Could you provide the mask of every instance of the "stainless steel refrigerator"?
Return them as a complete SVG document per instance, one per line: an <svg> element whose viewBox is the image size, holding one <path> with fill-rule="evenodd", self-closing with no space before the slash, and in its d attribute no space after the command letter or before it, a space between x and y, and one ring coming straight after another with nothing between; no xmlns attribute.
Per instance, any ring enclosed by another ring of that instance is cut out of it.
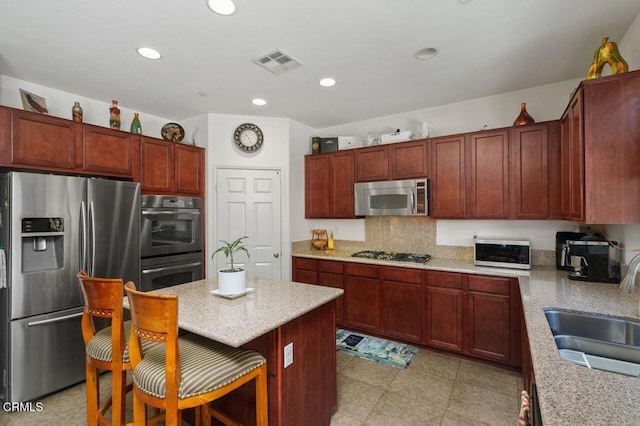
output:
<svg viewBox="0 0 640 426"><path fill-rule="evenodd" d="M20 402L33 400L83 380L85 376L84 345L81 332L82 293L76 275L82 268L93 276L139 281L140 273L140 191L138 183L101 179L18 172L0 173L0 242L4 247L6 258L6 286L0 290L0 397L3 401Z"/></svg>

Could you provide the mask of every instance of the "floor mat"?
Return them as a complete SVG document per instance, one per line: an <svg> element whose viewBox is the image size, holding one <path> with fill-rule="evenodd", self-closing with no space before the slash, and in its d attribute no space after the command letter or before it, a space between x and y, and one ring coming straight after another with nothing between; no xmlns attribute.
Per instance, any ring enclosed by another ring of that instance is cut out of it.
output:
<svg viewBox="0 0 640 426"><path fill-rule="evenodd" d="M418 349L412 346L345 330L339 328L336 333L336 343L337 351L346 354L356 357L369 360L397 368L403 369L407 368Z"/></svg>

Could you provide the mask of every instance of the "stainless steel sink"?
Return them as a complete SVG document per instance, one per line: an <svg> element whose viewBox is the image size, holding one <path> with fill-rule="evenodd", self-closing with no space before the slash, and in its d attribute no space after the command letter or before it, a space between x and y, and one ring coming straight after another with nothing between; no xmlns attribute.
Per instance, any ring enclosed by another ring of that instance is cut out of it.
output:
<svg viewBox="0 0 640 426"><path fill-rule="evenodd" d="M550 327L554 335L555 342L562 357L574 363L598 369L636 376L640 373L640 322L616 317L609 317L593 313L582 313L565 311L551 308L545 308L544 312Z"/></svg>

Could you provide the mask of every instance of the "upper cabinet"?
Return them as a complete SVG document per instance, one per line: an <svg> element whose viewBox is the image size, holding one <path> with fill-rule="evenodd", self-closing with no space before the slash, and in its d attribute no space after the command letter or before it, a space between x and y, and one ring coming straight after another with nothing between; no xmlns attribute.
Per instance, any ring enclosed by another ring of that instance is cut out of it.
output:
<svg viewBox="0 0 640 426"><path fill-rule="evenodd" d="M0 166L12 169L25 169L123 178L141 182L142 194L169 194L204 197L204 183L205 151L201 148L169 142L126 132L15 109L0 107Z"/></svg>
<svg viewBox="0 0 640 426"><path fill-rule="evenodd" d="M305 218L354 218L354 152L349 150L309 156L305 156Z"/></svg>
<svg viewBox="0 0 640 426"><path fill-rule="evenodd" d="M179 144L142 136L140 142L140 174L141 190L143 194L169 194L204 197L204 152L202 148Z"/></svg>
<svg viewBox="0 0 640 426"><path fill-rule="evenodd" d="M469 154L467 170L467 186L469 191L467 195L468 211L471 217L478 218L507 219L510 213L509 186L509 139L507 130L495 130L475 133L468 135Z"/></svg>
<svg viewBox="0 0 640 426"><path fill-rule="evenodd" d="M89 125L85 125L81 127L83 131L82 157L80 163L84 171L114 175L127 176L133 176L133 170L135 147L139 139L138 135Z"/></svg>
<svg viewBox="0 0 640 426"><path fill-rule="evenodd" d="M431 212L432 217L439 218L465 218L465 135L452 136L435 138L431 140Z"/></svg>
<svg viewBox="0 0 640 426"><path fill-rule="evenodd" d="M431 140L431 196L432 218L550 219L559 218L559 140L560 130L558 122L546 122L538 124L436 138Z"/></svg>
<svg viewBox="0 0 640 426"><path fill-rule="evenodd" d="M363 148L355 150L355 182L381 181L389 180L389 146L385 145L379 145L371 147Z"/></svg>
<svg viewBox="0 0 640 426"><path fill-rule="evenodd" d="M8 146L7 156L3 156L2 165L7 167L16 166L31 168L48 167L59 170L72 171L76 169L76 150L81 143L81 127L78 123L45 115L14 110L16 111L7 111L8 117L7 127L11 129L9 138L6 142Z"/></svg>
<svg viewBox="0 0 640 426"><path fill-rule="evenodd" d="M514 127L510 130L511 166L512 179L510 187L512 191L511 216L516 219L559 219L560 200L559 196L560 168L560 125L558 121L546 123Z"/></svg>
<svg viewBox="0 0 640 426"><path fill-rule="evenodd" d="M563 219L578 221L584 221L585 172L584 167L584 140L582 106L582 90L580 89L573 96L561 120L561 213Z"/></svg>
<svg viewBox="0 0 640 426"><path fill-rule="evenodd" d="M395 144L389 145L389 164L391 179L395 180L421 178L428 177L428 154L429 150L428 141L424 139L411 142Z"/></svg>
<svg viewBox="0 0 640 426"><path fill-rule="evenodd" d="M640 223L640 192L637 187L640 180L640 168L637 163L640 156L640 108L638 102L640 98L640 70L626 73L584 81L579 86L563 116L562 127L562 218L600 224L619 224Z"/></svg>

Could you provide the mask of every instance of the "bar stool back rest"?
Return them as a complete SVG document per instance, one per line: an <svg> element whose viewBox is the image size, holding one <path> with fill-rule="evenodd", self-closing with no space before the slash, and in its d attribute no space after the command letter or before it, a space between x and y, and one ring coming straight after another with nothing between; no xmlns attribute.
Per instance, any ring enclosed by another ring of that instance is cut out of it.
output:
<svg viewBox="0 0 640 426"><path fill-rule="evenodd" d="M77 275L80 283L85 303L82 319L82 332L84 341L87 348L86 363L87 425L94 425L124 424L125 416L126 370L130 368L130 363L124 361L124 354L126 346L122 309L123 297L123 281L119 279L96 278L88 276L85 271L80 271ZM112 395L103 405L99 406L99 370L107 370L112 371ZM111 326L97 332L94 323L94 317L111 319ZM104 414L113 405L111 422L106 420Z"/></svg>

